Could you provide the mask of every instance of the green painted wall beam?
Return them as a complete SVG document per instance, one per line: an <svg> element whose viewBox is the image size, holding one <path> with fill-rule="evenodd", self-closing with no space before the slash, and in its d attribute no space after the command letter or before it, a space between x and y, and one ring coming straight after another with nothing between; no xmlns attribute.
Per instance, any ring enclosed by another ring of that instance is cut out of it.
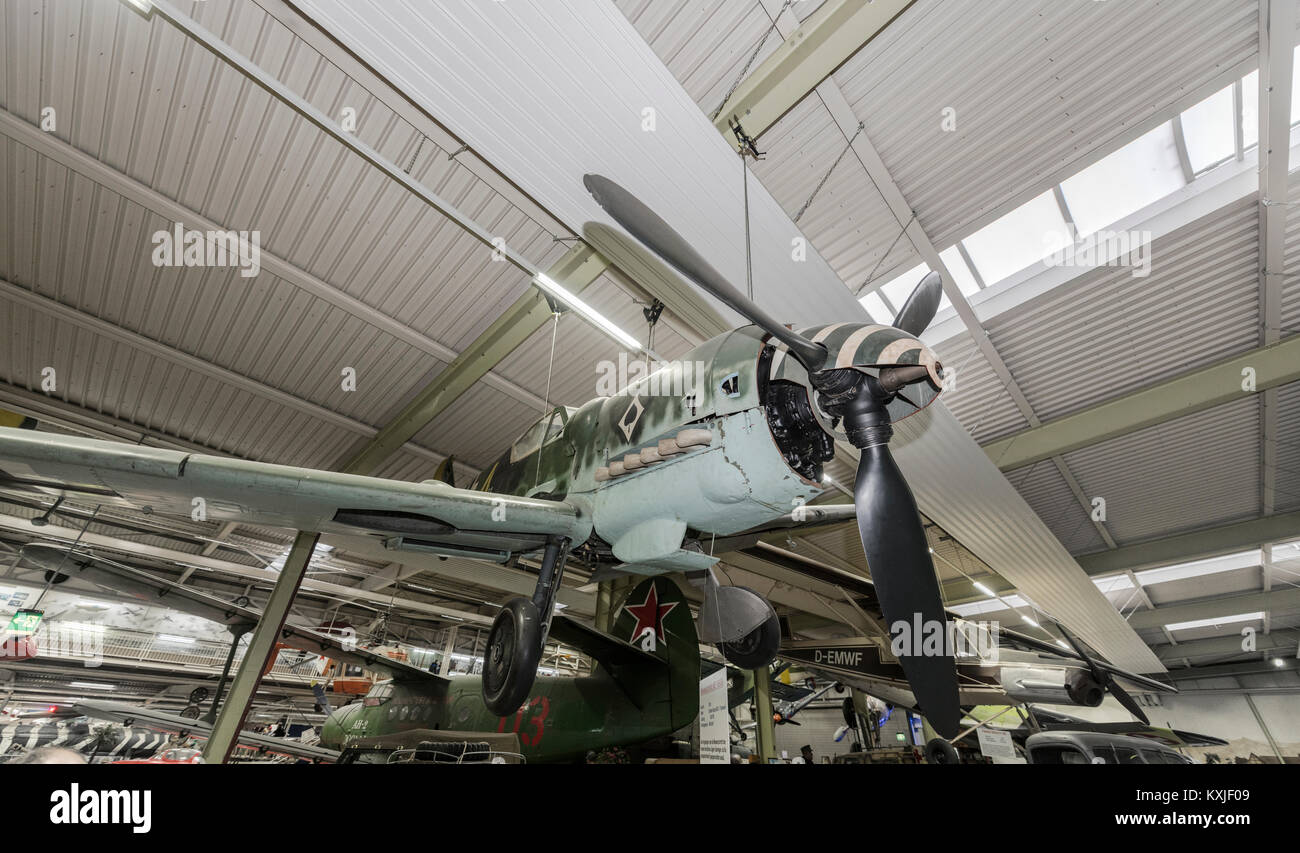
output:
<svg viewBox="0 0 1300 853"><path fill-rule="evenodd" d="M984 450L1002 471L1007 471L1239 399L1246 395L1300 380L1300 336L1294 336L1282 342L1259 348L1144 389L984 445ZM1243 386L1247 378L1253 378L1253 388L1247 391Z"/></svg>
<svg viewBox="0 0 1300 853"><path fill-rule="evenodd" d="M370 474L389 456L428 424L528 338L551 319L551 310L544 294L534 286L523 295L467 347L424 389L352 459L342 468L345 473ZM546 272L549 277L576 295L597 279L609 263L586 244L579 243L572 248Z"/></svg>
<svg viewBox="0 0 1300 853"><path fill-rule="evenodd" d="M1216 556L1259 546L1264 543L1300 537L1300 511L1272 515L1248 521L1227 524L1110 550L1076 556L1077 561L1087 574L1094 576L1170 563Z"/></svg>
<svg viewBox="0 0 1300 853"><path fill-rule="evenodd" d="M880 32L899 14L912 4L913 0L827 0L746 78L738 85L713 122L731 144L736 141L728 122L736 118L750 137L757 138L817 87L824 80Z"/></svg>

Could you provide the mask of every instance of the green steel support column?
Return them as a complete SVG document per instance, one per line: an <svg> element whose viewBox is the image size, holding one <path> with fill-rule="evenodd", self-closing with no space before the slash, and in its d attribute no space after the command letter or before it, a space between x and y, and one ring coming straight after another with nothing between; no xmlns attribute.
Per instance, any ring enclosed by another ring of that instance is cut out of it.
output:
<svg viewBox="0 0 1300 853"><path fill-rule="evenodd" d="M221 708L203 754L206 763L225 763L235 745L253 698L259 686L266 667L274 658L276 644L286 620L290 606L302 581L320 534L299 532L290 551L237 672L231 683L227 699Z"/></svg>
<svg viewBox="0 0 1300 853"><path fill-rule="evenodd" d="M346 473L369 475L389 456L422 429L499 363L507 355L552 318L551 308L544 294L535 287L526 292L467 347L342 469ZM546 275L573 293L579 293L595 280L608 266L608 262L585 243L576 245L547 270Z"/></svg>
<svg viewBox="0 0 1300 853"><path fill-rule="evenodd" d="M771 673L769 667L754 670L754 693L756 721L757 750L761 763L766 764L772 758L776 757L773 709L771 698Z"/></svg>

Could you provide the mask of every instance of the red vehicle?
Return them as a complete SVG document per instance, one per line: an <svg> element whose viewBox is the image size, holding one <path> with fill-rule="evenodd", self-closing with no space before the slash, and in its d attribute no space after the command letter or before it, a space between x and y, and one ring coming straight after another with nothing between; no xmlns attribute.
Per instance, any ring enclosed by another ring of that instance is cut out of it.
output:
<svg viewBox="0 0 1300 853"><path fill-rule="evenodd" d="M202 755L201 750L192 748L171 748L147 759L120 760L111 763L116 764L195 764L202 763Z"/></svg>

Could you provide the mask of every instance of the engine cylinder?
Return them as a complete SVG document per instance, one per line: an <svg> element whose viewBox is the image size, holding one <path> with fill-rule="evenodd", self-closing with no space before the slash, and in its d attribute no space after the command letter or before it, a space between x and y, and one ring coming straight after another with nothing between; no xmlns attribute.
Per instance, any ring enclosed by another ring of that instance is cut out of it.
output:
<svg viewBox="0 0 1300 853"><path fill-rule="evenodd" d="M1105 690L1087 670L1079 669L1071 673L1066 680L1066 691L1072 701L1079 705L1093 707L1100 705L1105 694Z"/></svg>

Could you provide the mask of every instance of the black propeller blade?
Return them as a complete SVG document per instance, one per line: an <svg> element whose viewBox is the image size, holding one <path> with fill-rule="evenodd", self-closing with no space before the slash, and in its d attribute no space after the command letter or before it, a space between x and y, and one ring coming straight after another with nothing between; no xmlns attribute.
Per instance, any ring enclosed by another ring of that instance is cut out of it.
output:
<svg viewBox="0 0 1300 853"><path fill-rule="evenodd" d="M667 223L623 187L600 175L588 174L583 177L584 185L605 211L633 236L709 293L786 345L792 355L811 373L821 368L827 357L826 348L786 328L736 289L700 255Z"/></svg>
<svg viewBox="0 0 1300 853"><path fill-rule="evenodd" d="M929 272L920 282L899 311L893 322L893 326L915 336L921 335L929 325L937 311L942 297L942 277L936 272Z"/></svg>
<svg viewBox="0 0 1300 853"><path fill-rule="evenodd" d="M1100 684L1130 713L1146 725L1150 725L1149 718L1128 692L1117 682L1111 673L1099 667L1093 659L1085 653L1081 645L1060 621L1056 621L1057 628L1078 655L1086 662L1094 679Z"/></svg>
<svg viewBox="0 0 1300 853"><path fill-rule="evenodd" d="M957 734L961 717L955 661L946 648L946 616L926 537L915 500L886 443L892 431L885 405L888 398L874 381L868 381L845 416L846 431L861 453L854 491L858 530L887 627L892 632L896 623L905 622L916 645L922 642L916 631L918 618L922 630L940 630L944 638L940 654L927 654L915 646L898 657L920 708L935 730L948 739Z"/></svg>

